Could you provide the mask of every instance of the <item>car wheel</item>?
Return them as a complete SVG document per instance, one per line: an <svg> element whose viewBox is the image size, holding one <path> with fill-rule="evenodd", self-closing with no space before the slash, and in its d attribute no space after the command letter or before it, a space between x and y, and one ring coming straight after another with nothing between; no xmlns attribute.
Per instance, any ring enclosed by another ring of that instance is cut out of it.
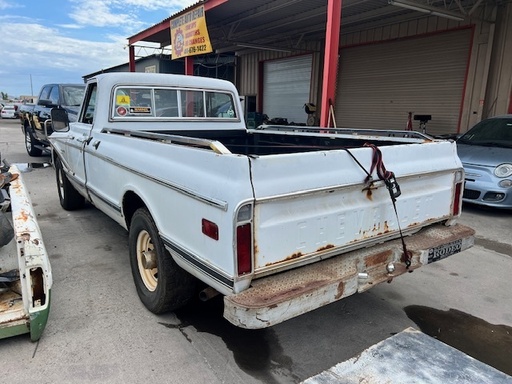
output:
<svg viewBox="0 0 512 384"><path fill-rule="evenodd" d="M34 146L39 144L39 143L34 137L32 133L29 128L26 127L24 131L25 133L25 145L28 155L35 157L41 156L42 154L42 150Z"/></svg>
<svg viewBox="0 0 512 384"><path fill-rule="evenodd" d="M139 297L148 310L157 314L178 309L190 301L195 292L196 281L194 277L179 267L165 248L156 226L150 214L146 208L140 208L134 214L132 218L129 233L129 246L131 270Z"/></svg>
<svg viewBox="0 0 512 384"><path fill-rule="evenodd" d="M82 208L85 202L84 198L75 188L70 182L65 173L62 166L60 159L56 156L55 161L56 178L58 193L60 204L65 210L74 210Z"/></svg>

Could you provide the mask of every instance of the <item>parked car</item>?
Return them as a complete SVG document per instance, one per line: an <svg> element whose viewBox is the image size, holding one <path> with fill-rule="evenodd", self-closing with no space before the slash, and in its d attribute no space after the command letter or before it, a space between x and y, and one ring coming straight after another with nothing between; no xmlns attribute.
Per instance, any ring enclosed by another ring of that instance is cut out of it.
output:
<svg viewBox="0 0 512 384"><path fill-rule="evenodd" d="M457 140L457 150L465 170L465 187L463 197L464 202L496 207L512 209L512 114L486 119L477 124Z"/></svg>
<svg viewBox="0 0 512 384"><path fill-rule="evenodd" d="M2 119L6 119L10 118L11 119L18 118L18 115L17 106L13 105L6 105L2 108L1 113L1 117Z"/></svg>

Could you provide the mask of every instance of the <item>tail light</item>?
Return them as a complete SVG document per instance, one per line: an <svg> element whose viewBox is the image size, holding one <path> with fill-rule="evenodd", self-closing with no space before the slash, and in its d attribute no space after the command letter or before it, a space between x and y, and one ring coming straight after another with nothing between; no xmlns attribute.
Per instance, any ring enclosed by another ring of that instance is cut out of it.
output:
<svg viewBox="0 0 512 384"><path fill-rule="evenodd" d="M460 214L461 208L461 201L463 189L463 183L457 183L455 186L455 191L453 205L453 216L457 216Z"/></svg>
<svg viewBox="0 0 512 384"><path fill-rule="evenodd" d="M251 273L252 269L252 205L243 205L238 211L236 226L236 249L237 271L239 276Z"/></svg>
<svg viewBox="0 0 512 384"><path fill-rule="evenodd" d="M252 257L251 253L252 233L251 224L245 224L237 227L237 255L238 275L243 275L251 272L252 268Z"/></svg>
<svg viewBox="0 0 512 384"><path fill-rule="evenodd" d="M455 176L455 188L453 200L453 205L452 212L453 216L459 216L461 211L462 200L462 196L464 188L464 172L462 171L458 171Z"/></svg>

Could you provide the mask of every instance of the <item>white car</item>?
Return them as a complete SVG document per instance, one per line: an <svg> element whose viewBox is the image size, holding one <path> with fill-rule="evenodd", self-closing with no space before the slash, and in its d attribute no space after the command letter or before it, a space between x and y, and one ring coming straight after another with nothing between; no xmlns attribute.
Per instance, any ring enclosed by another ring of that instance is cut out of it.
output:
<svg viewBox="0 0 512 384"><path fill-rule="evenodd" d="M17 106L13 105L6 105L2 108L1 113L1 118L4 119L9 118L13 119L18 117L17 110Z"/></svg>

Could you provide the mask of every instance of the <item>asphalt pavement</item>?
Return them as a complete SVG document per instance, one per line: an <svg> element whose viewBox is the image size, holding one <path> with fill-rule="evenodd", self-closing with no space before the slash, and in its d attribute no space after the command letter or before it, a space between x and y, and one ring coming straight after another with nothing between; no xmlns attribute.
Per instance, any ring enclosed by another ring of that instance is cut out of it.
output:
<svg viewBox="0 0 512 384"><path fill-rule="evenodd" d="M49 321L40 342L32 343L27 335L0 340L0 353L2 365L2 382L13 384L36 380L40 383L137 383L146 382L169 383L298 383L358 354L369 347L412 326L511 375L512 337L512 212L464 206L461 222L476 229L476 245L471 249L398 278L390 284L384 284L268 329L253 331L236 328L222 318L222 299L218 297L205 303L198 302L180 311L158 316L147 311L138 299L132 279L128 257L126 231L92 206L73 212L64 211L59 205L53 167L45 165L50 157L31 158L26 153L19 123L14 120L0 120L0 152L9 162L26 164L30 170L24 176L50 258L54 279Z"/></svg>

